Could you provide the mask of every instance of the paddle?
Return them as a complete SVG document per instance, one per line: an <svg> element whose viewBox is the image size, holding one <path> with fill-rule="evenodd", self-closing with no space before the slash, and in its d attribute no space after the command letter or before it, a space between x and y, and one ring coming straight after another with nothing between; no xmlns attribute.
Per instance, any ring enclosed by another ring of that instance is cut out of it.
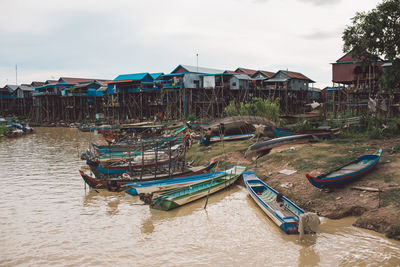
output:
<svg viewBox="0 0 400 267"><path fill-rule="evenodd" d="M217 166L218 168L219 161L218 161L214 169L213 178L212 178L210 186L209 186L206 200L205 204L204 209L206 209L208 202L210 192L211 188L212 185L215 177Z"/></svg>

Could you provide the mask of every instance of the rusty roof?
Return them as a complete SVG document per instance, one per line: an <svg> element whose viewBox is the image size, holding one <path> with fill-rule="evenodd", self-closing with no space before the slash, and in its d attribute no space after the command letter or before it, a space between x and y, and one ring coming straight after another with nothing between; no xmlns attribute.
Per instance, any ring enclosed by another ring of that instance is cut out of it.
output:
<svg viewBox="0 0 400 267"><path fill-rule="evenodd" d="M106 82L110 81L111 80L102 79L86 78L82 78L64 77L60 77L60 80L59 78L58 82L62 82L62 81L68 84L75 84L91 82L93 81Z"/></svg>
<svg viewBox="0 0 400 267"><path fill-rule="evenodd" d="M30 85L34 87L37 87L45 85L44 84L44 82L34 81L32 81Z"/></svg>
<svg viewBox="0 0 400 267"><path fill-rule="evenodd" d="M244 68L239 67L239 69L238 67L235 71L236 73L240 72L246 74L250 76L254 75L257 71L257 70L250 69Z"/></svg>
<svg viewBox="0 0 400 267"><path fill-rule="evenodd" d="M285 73L291 78L293 78L307 80L313 82L315 81L313 81L304 75L300 73L296 72L288 71L283 71L283 70L281 71Z"/></svg>

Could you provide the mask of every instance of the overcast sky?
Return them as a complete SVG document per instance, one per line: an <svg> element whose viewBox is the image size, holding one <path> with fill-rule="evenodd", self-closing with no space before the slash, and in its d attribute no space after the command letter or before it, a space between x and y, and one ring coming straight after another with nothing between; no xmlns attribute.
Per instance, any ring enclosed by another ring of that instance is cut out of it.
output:
<svg viewBox="0 0 400 267"><path fill-rule="evenodd" d="M321 87L331 84L331 63L342 57L342 32L357 11L366 11L375 7L381 1L373 0L204 0L198 1L182 0L40 0L0 0L0 86L16 83L15 66L18 65L18 83L27 83L62 77L72 77L113 79L120 74L143 72L159 72L170 73L178 64L196 65L196 53L199 54L199 66L228 70L234 70L238 67L266 70L275 72L281 69L300 72L317 82L314 86Z"/></svg>

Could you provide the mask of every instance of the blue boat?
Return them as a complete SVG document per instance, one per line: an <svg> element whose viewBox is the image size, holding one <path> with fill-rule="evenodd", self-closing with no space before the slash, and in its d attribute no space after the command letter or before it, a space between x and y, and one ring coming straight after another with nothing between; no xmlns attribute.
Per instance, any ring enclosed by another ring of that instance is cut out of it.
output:
<svg viewBox="0 0 400 267"><path fill-rule="evenodd" d="M252 172L244 172L243 177L244 183L250 193L250 195L258 205L268 216L271 220L287 234L297 234L300 215L304 214L306 212L296 205L284 196L283 196L275 190L263 182Z"/></svg>
<svg viewBox="0 0 400 267"><path fill-rule="evenodd" d="M189 186L193 184L217 178L226 173L224 172L217 172L213 173L210 173L198 175L181 177L161 180L140 182L127 184L124 186L131 187L124 192L133 195L138 195L142 193L151 193L169 190L176 189L185 186Z"/></svg>
<svg viewBox="0 0 400 267"><path fill-rule="evenodd" d="M328 173L329 174L322 174L316 177L306 174L307 178L311 184L318 188L331 186L352 181L372 171L377 164L382 154L382 148L379 148L375 154L368 154L360 156L358 159L346 165Z"/></svg>

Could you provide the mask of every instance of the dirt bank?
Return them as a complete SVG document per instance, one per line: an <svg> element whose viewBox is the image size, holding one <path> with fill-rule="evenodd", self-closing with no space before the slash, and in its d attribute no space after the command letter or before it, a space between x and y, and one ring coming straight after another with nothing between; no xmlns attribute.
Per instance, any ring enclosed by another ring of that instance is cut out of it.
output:
<svg viewBox="0 0 400 267"><path fill-rule="evenodd" d="M200 148L195 144L188 155L199 163L205 163L211 156L221 155L222 161L218 167L223 168L236 164L245 165L250 170L254 170L259 177L263 179L270 185L287 196L305 210L316 212L321 216L337 219L349 216L360 216L354 225L384 233L393 238L400 239L400 151L396 151L400 138L395 139L362 141L350 140L334 140L283 147L273 149L271 153L257 160L257 165L253 160L244 158L244 152L248 146L254 142L248 141L229 143L212 145L209 149ZM339 167L363 154L375 152L379 146L383 146L384 152L379 164L371 173L349 184L334 188L329 193L310 185L304 174L318 175L323 172ZM374 192L355 190L351 187L368 187L380 189L382 192ZM282 169L295 170L294 174L289 175L278 173Z"/></svg>

